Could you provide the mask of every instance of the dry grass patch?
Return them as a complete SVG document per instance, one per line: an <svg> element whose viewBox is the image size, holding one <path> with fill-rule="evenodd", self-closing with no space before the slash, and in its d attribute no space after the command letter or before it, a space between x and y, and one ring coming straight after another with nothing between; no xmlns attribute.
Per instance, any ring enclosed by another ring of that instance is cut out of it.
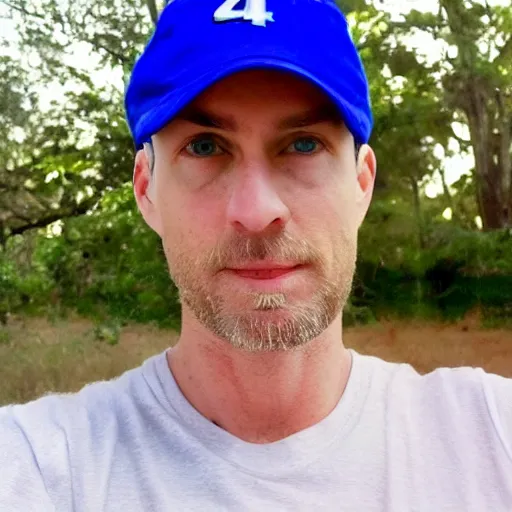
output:
<svg viewBox="0 0 512 512"><path fill-rule="evenodd" d="M164 350L176 342L177 333L139 325L122 327L117 345L97 340L94 323L78 318L52 323L43 319L27 319L14 321L6 328L0 329L0 405L11 403L22 403L50 392L60 392L77 391L87 383L116 377L128 369L138 366L147 358ZM419 372L426 372L441 366L478 366L497 374L512 377L512 330L480 330L478 318L471 318L457 325L405 323L388 322L373 326L347 328L344 337L345 344L364 354L371 354L390 361L411 363Z"/></svg>
<svg viewBox="0 0 512 512"><path fill-rule="evenodd" d="M503 329L487 330L479 328L479 322L472 318L455 325L408 323L383 323L376 326L358 327L347 330L344 339L345 344L363 353L371 354L390 361L409 363L421 373L428 372L440 367L457 367L461 366L482 367L487 371L512 378L512 331Z"/></svg>
<svg viewBox="0 0 512 512"><path fill-rule="evenodd" d="M175 343L177 336L173 331L164 331L148 326L129 326L121 329L118 345L111 345L96 339L94 323L81 319L76 319L54 323L41 319L30 319L16 322L0 331L0 405L10 403L22 403L50 392L60 392L77 391L88 383L99 380L110 379L119 375L128 369L138 366L142 361Z"/></svg>

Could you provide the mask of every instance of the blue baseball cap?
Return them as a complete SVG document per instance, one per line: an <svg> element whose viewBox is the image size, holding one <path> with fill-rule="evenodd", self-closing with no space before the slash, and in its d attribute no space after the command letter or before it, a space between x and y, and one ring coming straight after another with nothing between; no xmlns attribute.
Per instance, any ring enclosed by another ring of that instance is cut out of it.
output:
<svg viewBox="0 0 512 512"><path fill-rule="evenodd" d="M171 121L186 106L214 83L232 74L249 69L274 69L293 73L315 84L322 89L337 107L344 122L358 143L368 143L373 125L368 83L362 62L350 34L346 19L333 0L171 0L162 13L155 30L144 51L135 64L125 95L125 105L128 121L137 149Z"/></svg>

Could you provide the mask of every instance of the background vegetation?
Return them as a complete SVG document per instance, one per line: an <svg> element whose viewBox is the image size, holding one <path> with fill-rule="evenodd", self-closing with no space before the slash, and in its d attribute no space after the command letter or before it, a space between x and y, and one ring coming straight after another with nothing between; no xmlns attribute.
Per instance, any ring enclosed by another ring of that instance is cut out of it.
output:
<svg viewBox="0 0 512 512"><path fill-rule="evenodd" d="M370 79L376 126L372 141L379 160L378 184L373 205L361 233L359 263L353 298L346 312L346 324L396 317L456 320L477 309L486 325L507 324L512 312L512 12L508 3L488 0L444 0L420 3L431 11L410 10L399 15L380 1L344 0L339 2L348 17ZM146 41L163 6L154 0L0 0L0 84L0 323L17 314L61 316L73 312L110 326L129 321L179 327L179 300L167 272L158 239L141 223L131 192L133 145L124 119L123 92L130 69ZM461 155L470 161L466 173L456 174L453 165Z"/></svg>

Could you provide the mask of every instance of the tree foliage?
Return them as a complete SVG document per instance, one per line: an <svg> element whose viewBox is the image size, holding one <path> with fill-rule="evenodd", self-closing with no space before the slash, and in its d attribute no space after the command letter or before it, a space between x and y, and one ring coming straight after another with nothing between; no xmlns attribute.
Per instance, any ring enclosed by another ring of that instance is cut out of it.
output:
<svg viewBox="0 0 512 512"><path fill-rule="evenodd" d="M433 42L443 42L446 53L437 70L439 74L443 92L439 97L443 105L450 113L453 121L463 119L469 129L471 146L475 160L473 175L478 210L485 229L497 229L512 226L512 79L510 73L512 66L512 10L509 6L491 5L487 2L456 0L440 0L438 14L422 13L414 10L404 17L403 22L393 24L399 35L404 36L414 31L420 31L431 36ZM457 138L453 132L452 137Z"/></svg>
<svg viewBox="0 0 512 512"><path fill-rule="evenodd" d="M144 227L133 202L131 183L134 149L123 113L123 90L136 57L141 52L166 1L151 0L0 0L0 14L12 29L0 38L0 227L0 321L5 311L64 305L97 315L103 312L143 321L176 318L179 308L177 294L169 280L158 240ZM437 311L460 300L461 294L484 303L487 299L469 291L473 277L493 279L512 270L501 244L511 245L502 230L510 227L512 211L512 9L482 0L441 0L435 13L414 10L398 15L384 9L385 2L364 0L340 0L369 76L376 127L371 141L379 161L377 189L368 219L361 232L359 271L353 306L378 310L400 307L387 291L395 287L418 301L404 300L409 309L426 301ZM450 169L446 159L460 153L474 155L474 166L455 183L449 183ZM425 186L434 179L442 188L437 198L426 197ZM485 229L496 233L481 233L474 221L478 215ZM451 277L440 287L438 276L446 272ZM440 48L439 58L432 58L430 48Z"/></svg>

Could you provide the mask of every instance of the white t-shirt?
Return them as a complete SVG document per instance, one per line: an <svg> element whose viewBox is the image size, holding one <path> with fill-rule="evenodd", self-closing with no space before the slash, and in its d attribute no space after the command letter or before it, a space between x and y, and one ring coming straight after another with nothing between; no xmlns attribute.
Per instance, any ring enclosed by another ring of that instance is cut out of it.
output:
<svg viewBox="0 0 512 512"><path fill-rule="evenodd" d="M275 443L260 446L242 441L208 421L183 397L161 353L113 381L91 384L77 394L46 397L26 405L0 408L0 512L63 511L89 512L112 511L258 511L437 511L512 512L512 381L473 368L441 369L422 377L406 364L393 364L352 351L353 365L346 390L335 410L319 424Z"/></svg>

